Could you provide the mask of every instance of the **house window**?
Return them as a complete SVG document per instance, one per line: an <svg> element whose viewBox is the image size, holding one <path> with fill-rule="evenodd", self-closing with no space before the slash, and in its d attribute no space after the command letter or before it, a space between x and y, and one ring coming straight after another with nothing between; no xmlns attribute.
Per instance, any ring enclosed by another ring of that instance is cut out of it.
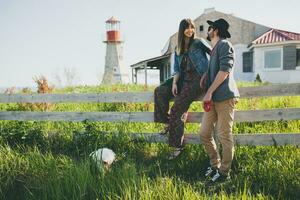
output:
<svg viewBox="0 0 300 200"><path fill-rule="evenodd" d="M269 50L265 51L264 56L264 68L267 69L281 69L282 67L282 50L280 49L276 49L278 50Z"/></svg>
<svg viewBox="0 0 300 200"><path fill-rule="evenodd" d="M297 49L297 62L296 66L300 66L300 49Z"/></svg>
<svg viewBox="0 0 300 200"><path fill-rule="evenodd" d="M202 25L201 24L199 28L200 32L204 31L204 26Z"/></svg>
<svg viewBox="0 0 300 200"><path fill-rule="evenodd" d="M253 72L253 51L248 51L250 52L243 52L243 71L244 73L249 72Z"/></svg>

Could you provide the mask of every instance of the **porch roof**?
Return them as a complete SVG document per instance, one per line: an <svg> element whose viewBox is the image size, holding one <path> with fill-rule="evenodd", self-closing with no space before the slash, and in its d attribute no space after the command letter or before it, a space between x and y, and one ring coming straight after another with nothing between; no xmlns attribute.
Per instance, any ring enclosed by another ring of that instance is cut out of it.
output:
<svg viewBox="0 0 300 200"><path fill-rule="evenodd" d="M168 60L171 54L172 53L169 53L159 56L144 60L141 61L137 63L130 65L131 68L140 69L144 69L144 65L146 65L147 68L154 69L158 69L164 66L164 65Z"/></svg>

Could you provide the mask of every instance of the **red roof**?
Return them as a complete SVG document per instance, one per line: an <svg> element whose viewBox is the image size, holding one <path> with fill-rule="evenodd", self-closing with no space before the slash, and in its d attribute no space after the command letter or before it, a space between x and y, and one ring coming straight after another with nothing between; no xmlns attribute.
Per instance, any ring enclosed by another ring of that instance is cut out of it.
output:
<svg viewBox="0 0 300 200"><path fill-rule="evenodd" d="M296 40L300 40L300 33L297 33L291 32L275 29L271 29L256 39L252 42L252 45L259 44L265 44L278 42L291 41Z"/></svg>

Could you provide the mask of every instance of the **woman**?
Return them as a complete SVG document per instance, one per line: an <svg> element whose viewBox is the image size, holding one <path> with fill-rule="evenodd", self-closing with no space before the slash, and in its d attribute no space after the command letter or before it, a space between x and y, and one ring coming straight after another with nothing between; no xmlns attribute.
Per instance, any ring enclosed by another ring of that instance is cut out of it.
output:
<svg viewBox="0 0 300 200"><path fill-rule="evenodd" d="M183 151L183 142L185 115L191 103L204 92L200 87L200 81L203 74L207 71L208 61L206 53L210 54L211 50L202 43L200 39L195 38L195 25L191 19L184 19L180 22L178 34L178 41L175 53L174 68L174 72L173 77L169 79L155 89L154 93L155 99L155 104L154 121L167 124L166 125L165 133L169 133L169 145L174 148L169 157L169 160L176 158ZM169 100L174 97L174 103L170 111L168 115L169 107Z"/></svg>

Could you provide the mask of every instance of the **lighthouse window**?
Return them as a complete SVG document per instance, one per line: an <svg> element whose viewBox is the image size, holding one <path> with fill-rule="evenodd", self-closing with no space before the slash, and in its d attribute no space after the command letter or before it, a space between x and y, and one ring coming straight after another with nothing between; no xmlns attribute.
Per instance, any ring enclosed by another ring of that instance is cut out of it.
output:
<svg viewBox="0 0 300 200"><path fill-rule="evenodd" d="M115 73L117 71L115 67L114 70Z"/></svg>

